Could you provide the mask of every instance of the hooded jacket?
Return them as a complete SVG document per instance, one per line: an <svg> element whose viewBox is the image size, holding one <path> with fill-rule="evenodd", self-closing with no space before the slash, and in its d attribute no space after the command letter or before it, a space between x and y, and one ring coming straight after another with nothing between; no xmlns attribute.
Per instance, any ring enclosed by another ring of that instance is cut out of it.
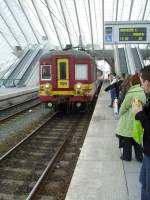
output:
<svg viewBox="0 0 150 200"><path fill-rule="evenodd" d="M144 105L146 101L146 97L143 88L140 87L140 85L133 85L135 86L131 86L125 96L125 98L122 104L121 105L119 112L119 118L118 125L116 131L117 134L126 137L132 137L133 128L133 124L134 114L132 111L132 102L134 98L138 98Z"/></svg>

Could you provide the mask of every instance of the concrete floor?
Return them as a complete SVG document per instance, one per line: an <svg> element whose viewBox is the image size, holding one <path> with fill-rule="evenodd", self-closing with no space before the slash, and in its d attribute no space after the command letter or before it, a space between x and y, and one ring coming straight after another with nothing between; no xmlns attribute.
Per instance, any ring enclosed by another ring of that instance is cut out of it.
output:
<svg viewBox="0 0 150 200"><path fill-rule="evenodd" d="M131 162L127 162L120 159L121 153L120 149L118 147L118 140L115 136L115 129L118 121L114 117L113 110L108 107L110 100L109 93L105 93L103 87L99 96L87 134L73 177L65 200L140 200L140 185L138 180L139 178L139 173L141 165L140 163L136 161L133 153L133 158Z"/></svg>

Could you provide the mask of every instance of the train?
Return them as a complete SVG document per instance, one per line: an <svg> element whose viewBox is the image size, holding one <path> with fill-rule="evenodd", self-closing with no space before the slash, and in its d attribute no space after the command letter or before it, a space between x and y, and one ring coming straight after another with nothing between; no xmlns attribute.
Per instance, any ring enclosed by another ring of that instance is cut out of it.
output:
<svg viewBox="0 0 150 200"><path fill-rule="evenodd" d="M97 78L97 66L95 60L89 54L84 51L75 50L59 51L53 50L55 51L50 51L42 56L40 59L39 66L40 85L39 94L40 101L51 107L53 106L56 110L61 105L66 105L69 109L74 107L78 108L88 108L92 102L98 91L99 85L100 84Z"/></svg>

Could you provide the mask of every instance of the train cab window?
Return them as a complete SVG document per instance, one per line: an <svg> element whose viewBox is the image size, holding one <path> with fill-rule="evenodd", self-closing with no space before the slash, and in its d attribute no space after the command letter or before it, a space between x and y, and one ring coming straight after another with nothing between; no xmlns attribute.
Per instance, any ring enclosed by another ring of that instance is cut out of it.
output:
<svg viewBox="0 0 150 200"><path fill-rule="evenodd" d="M51 80L52 76L51 78L51 65L42 65L41 68L41 79L44 80L48 80L46 79Z"/></svg>
<svg viewBox="0 0 150 200"><path fill-rule="evenodd" d="M88 80L88 65L86 64L76 64L75 67L75 80Z"/></svg>
<svg viewBox="0 0 150 200"><path fill-rule="evenodd" d="M60 80L66 80L66 74L67 76L66 71L66 62L60 62Z"/></svg>

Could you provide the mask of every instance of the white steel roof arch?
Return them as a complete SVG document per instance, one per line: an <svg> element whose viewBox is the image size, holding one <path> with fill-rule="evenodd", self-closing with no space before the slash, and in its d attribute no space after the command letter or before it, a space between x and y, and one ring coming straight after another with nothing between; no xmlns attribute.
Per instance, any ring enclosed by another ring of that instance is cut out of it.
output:
<svg viewBox="0 0 150 200"><path fill-rule="evenodd" d="M105 21L147 20L150 20L150 0L22 0L14 0L10 2L9 0L0 0L0 23L1 27L0 32L1 37L0 38L5 43L4 52L2 53L0 48L0 55L6 53L10 55L8 58L2 59L7 61L10 59L14 60L13 50L15 46L19 46L24 49L28 46L35 44L42 44L48 41L50 45L49 48L52 49L60 49L65 48L66 44L71 44L75 47L80 46L89 49L100 49L104 48L104 37L103 30ZM112 46L105 46L106 49Z"/></svg>

